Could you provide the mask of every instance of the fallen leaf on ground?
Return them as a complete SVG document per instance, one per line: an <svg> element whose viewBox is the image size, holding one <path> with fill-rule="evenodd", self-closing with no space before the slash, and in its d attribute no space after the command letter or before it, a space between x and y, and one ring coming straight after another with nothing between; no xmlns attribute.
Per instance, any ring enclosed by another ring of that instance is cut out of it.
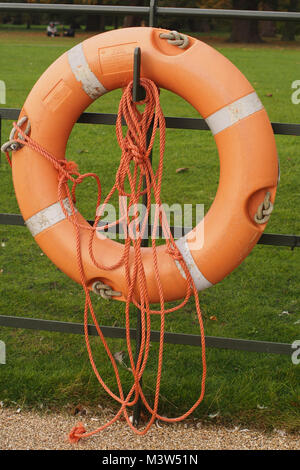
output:
<svg viewBox="0 0 300 470"><path fill-rule="evenodd" d="M118 363L123 364L124 352L125 351L118 351L120 352L116 352L114 355L114 358Z"/></svg>
<svg viewBox="0 0 300 470"><path fill-rule="evenodd" d="M288 315L291 313L287 311L283 311L277 316L281 316Z"/></svg>
<svg viewBox="0 0 300 470"><path fill-rule="evenodd" d="M82 406L84 405L79 404L75 406L71 412L74 416L78 414L82 415L86 415L87 414L87 410Z"/></svg>
<svg viewBox="0 0 300 470"><path fill-rule="evenodd" d="M186 167L181 167L183 168L178 168L176 169L176 173L184 172L188 170L190 168Z"/></svg>

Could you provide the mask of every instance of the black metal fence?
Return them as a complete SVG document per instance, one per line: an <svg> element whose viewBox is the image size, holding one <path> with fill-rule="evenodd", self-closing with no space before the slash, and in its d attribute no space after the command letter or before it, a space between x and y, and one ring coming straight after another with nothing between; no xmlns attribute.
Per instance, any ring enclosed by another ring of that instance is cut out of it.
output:
<svg viewBox="0 0 300 470"><path fill-rule="evenodd" d="M150 0L148 6L102 5L57 4L23 3L6 3L0 2L0 10L16 13L21 12L34 12L43 13L47 12L64 13L96 15L102 14L109 15L139 15L149 19L149 25L155 26L158 17L163 16L191 17L194 16L201 18L243 19L263 20L284 21L300 21L300 12L270 11L209 9L195 8L160 7L158 0Z"/></svg>
<svg viewBox="0 0 300 470"><path fill-rule="evenodd" d="M53 4L0 3L0 11L25 12L46 12L87 14L142 15L149 18L149 26L155 26L159 15L166 16L197 16L202 18L243 19L286 21L300 21L300 13L291 12L252 11L187 8L175 8L159 7L157 0L151 0L148 7L141 7L106 5L75 5ZM205 336L206 347L265 353L270 353L290 355L293 351L291 344L207 336ZM56 332L79 334L84 334L83 324L19 317L0 315L0 326ZM284 246L293 248L300 247L300 235L270 234L264 233L258 243L266 245ZM166 117L166 124L168 128L198 130L209 130L204 119L173 117ZM116 121L116 115L103 113L83 113L78 120L79 123L114 125ZM166 343L201 346L199 335L194 335L166 332L165 337ZM284 123L271 123L275 134L300 136L300 124ZM0 213L0 225L24 225L23 216L16 214ZM0 108L0 145L1 143L1 120L17 120L20 109ZM104 336L114 338L125 338L125 329L107 326L101 326ZM159 341L159 331L151 331L151 341ZM89 335L97 335L95 325L89 325ZM130 333L134 340L137 336L137 330L132 329Z"/></svg>

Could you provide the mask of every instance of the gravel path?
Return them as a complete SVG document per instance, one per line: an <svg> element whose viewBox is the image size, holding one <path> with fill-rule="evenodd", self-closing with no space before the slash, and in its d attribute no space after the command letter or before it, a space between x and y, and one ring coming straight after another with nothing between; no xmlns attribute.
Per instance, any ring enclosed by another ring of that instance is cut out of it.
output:
<svg viewBox="0 0 300 470"><path fill-rule="evenodd" d="M214 449L253 450L259 449L274 450L300 450L300 435L288 434L282 430L276 430L271 433L266 434L240 427L228 428L217 426L208 426L196 421L192 422L173 425L160 424L154 425L145 436L136 436L128 427L127 423L118 422L94 437L83 439L77 444L70 444L67 439L68 431L81 420L88 430L92 430L106 422L112 416L107 412L103 412L99 415L90 413L84 416L73 416L69 414L43 413L31 412L8 408L1 408L0 413L0 450L61 450L65 449L96 450L137 450L141 449L150 450L210 450Z"/></svg>

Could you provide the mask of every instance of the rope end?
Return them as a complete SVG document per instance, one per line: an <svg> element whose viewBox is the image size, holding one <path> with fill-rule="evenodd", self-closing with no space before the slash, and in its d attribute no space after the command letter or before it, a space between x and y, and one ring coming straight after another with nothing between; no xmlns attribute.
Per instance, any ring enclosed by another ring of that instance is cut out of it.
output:
<svg viewBox="0 0 300 470"><path fill-rule="evenodd" d="M7 161L10 166L11 167L12 167L12 163L11 159L9 155L9 153L7 150L5 153Z"/></svg>
<svg viewBox="0 0 300 470"><path fill-rule="evenodd" d="M86 430L82 423L81 422L72 428L72 429L69 434L69 442L72 443L76 443L81 439L83 434L86 433Z"/></svg>

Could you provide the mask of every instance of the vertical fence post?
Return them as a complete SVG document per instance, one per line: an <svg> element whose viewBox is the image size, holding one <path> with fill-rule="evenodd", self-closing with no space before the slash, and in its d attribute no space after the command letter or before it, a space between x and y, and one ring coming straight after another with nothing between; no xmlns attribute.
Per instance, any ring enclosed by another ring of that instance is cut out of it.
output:
<svg viewBox="0 0 300 470"><path fill-rule="evenodd" d="M140 86L140 76L141 54L141 50L138 46L134 51L133 83L132 98L135 103L144 99L146 95L144 88ZM135 363L137 364L138 359L140 351L142 330L141 323L141 314L140 309L136 308L137 321L136 330L136 348ZM139 424L141 411L141 399L139 398L133 409L133 422L136 427ZM146 247L148 246L148 239L141 239L141 246ZM143 197L143 204L147 207L148 197L146 192ZM147 134L147 144L148 146L151 136L151 127ZM146 186L146 179L144 176L143 181L143 188L147 187ZM150 161L152 161L152 151L150 157ZM148 223L148 235L149 233L149 221Z"/></svg>
<svg viewBox="0 0 300 470"><path fill-rule="evenodd" d="M150 4L149 19L149 26L152 27L156 27L157 25L157 4L158 0L150 0Z"/></svg>

